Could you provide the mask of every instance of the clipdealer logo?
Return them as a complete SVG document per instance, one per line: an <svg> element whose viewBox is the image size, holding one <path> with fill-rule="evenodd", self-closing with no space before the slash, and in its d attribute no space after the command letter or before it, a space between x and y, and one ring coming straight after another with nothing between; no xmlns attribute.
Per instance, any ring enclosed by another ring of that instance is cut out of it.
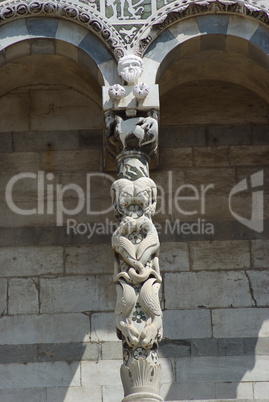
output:
<svg viewBox="0 0 269 402"><path fill-rule="evenodd" d="M64 185L52 183L55 178L54 174L38 171L37 173L29 172L20 173L10 178L5 191L5 199L10 210L19 215L55 215L57 226L63 226L66 222L68 230L73 230L75 234L85 234L81 232L88 231L91 237L93 233L102 234L107 233L109 225L109 234L111 230L111 225L103 222L95 223L93 229L91 224L85 223L77 223L75 219L69 219L65 222L65 217L74 217L85 208L87 215L93 215L98 216L107 214L114 209L113 205L98 211L92 210L91 199L95 187L91 181L95 179L113 183L115 179L110 175L103 173L90 173L86 175L86 188L84 189L77 184L71 183ZM214 235L214 224L204 219L210 215L207 203L208 192L214 192L214 184L201 185L199 188L191 184L183 184L177 188L173 189L173 172L168 172L167 188L163 188L157 184L158 194L157 199L159 207L155 214L172 215L175 210L180 216L197 216L197 221L192 219L187 222L182 222L178 219L170 221L166 219L164 232L174 234L207 234ZM227 197L227 207L234 218L243 225L259 233L263 232L264 222L264 192L262 188L264 181L264 172L262 170L250 175L250 186L246 177L233 187ZM16 202L16 184L22 180L32 180L36 183L37 201L35 208L23 209ZM233 202L237 195L243 197L251 192L251 205L246 205L246 209L251 208L251 215L250 219L240 215L233 207ZM69 208L65 205L65 201L71 191L76 204L73 208ZM159 230L164 231L160 226Z"/></svg>
<svg viewBox="0 0 269 402"><path fill-rule="evenodd" d="M255 189L257 191L252 191L251 210L251 218L249 219L243 217L237 213L233 211L232 206L232 197L237 194L242 192L248 190L248 184L246 178L241 181L234 186L231 191L229 195L229 209L234 218L247 227L259 233L263 232L264 224L264 193L261 188L264 183L264 174L263 170L255 173L250 176L250 185L251 189Z"/></svg>

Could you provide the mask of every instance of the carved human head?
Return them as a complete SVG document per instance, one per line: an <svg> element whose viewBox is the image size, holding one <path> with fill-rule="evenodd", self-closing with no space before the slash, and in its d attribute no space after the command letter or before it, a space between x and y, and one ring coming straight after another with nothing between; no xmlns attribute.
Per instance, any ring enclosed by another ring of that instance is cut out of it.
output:
<svg viewBox="0 0 269 402"><path fill-rule="evenodd" d="M118 74L129 84L133 84L141 75L143 71L143 61L140 57L133 55L128 55L121 58L118 63Z"/></svg>

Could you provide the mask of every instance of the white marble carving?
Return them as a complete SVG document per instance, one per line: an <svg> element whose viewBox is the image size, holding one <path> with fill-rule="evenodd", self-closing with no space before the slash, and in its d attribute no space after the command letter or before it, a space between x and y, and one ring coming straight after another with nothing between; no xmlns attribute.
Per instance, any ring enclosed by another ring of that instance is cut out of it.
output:
<svg viewBox="0 0 269 402"><path fill-rule="evenodd" d="M134 84L141 75L143 71L143 61L140 57L133 55L128 55L121 58L118 63L118 74L129 84Z"/></svg>
<svg viewBox="0 0 269 402"><path fill-rule="evenodd" d="M159 390L161 370L157 357L157 348L162 336L162 313L159 298L159 291L162 281L159 268L159 251L160 245L157 231L151 219L155 212L157 199L157 191L155 182L148 177L148 167L144 154L134 151L129 151L118 159L120 178L113 183L111 189L111 197L119 223L118 227L112 236L112 246L115 252L114 273L114 279L117 289L117 299L115 311L118 337L123 340L124 362L121 368L121 375L126 397L123 401L134 400L139 400L139 395L157 401L163 401L159 396Z"/></svg>
<svg viewBox="0 0 269 402"><path fill-rule="evenodd" d="M117 101L121 99L125 96L125 91L124 87L118 84L114 84L113 86L109 87L108 92L110 98Z"/></svg>
<svg viewBox="0 0 269 402"><path fill-rule="evenodd" d="M158 134L158 126L157 113L154 111L150 111L146 117L142 116L133 117L129 118L124 118L117 114L117 115L112 112L106 113L106 126L108 130L108 134L107 135L109 142L115 145L120 142L122 146L122 150L131 149L142 149L149 144L151 152L155 150L157 146Z"/></svg>
<svg viewBox="0 0 269 402"><path fill-rule="evenodd" d="M145 99L148 95L150 91L150 87L148 85L144 83L140 83L140 84L135 85L133 91L134 96L138 99L141 100Z"/></svg>

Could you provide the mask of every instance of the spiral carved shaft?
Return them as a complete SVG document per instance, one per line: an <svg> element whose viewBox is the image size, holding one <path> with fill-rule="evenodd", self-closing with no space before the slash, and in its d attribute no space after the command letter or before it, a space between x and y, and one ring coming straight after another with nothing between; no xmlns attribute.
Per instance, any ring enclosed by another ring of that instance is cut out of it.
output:
<svg viewBox="0 0 269 402"><path fill-rule="evenodd" d="M155 183L148 176L148 166L147 155L139 151L127 151L118 156L118 165L119 179L114 182L111 188L111 195L119 225L117 229L112 236L112 246L115 252L114 275L117 291L117 299L115 311L118 337L123 341L123 364L121 368L121 374L125 395L124 401L137 401L141 400L156 401L163 401L159 394L161 370L157 355L158 345L162 337L162 313L159 298L159 289L162 281L159 269L159 240L157 231L151 219L155 211L157 192Z"/></svg>

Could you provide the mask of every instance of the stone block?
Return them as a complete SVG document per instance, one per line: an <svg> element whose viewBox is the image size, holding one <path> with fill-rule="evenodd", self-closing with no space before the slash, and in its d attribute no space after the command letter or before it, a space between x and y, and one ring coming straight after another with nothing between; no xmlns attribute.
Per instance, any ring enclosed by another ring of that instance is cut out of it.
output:
<svg viewBox="0 0 269 402"><path fill-rule="evenodd" d="M251 35L250 42L251 42L257 46L257 47L262 49L266 54L269 52L269 36L267 31L264 27L260 25L258 29L257 28L252 36Z"/></svg>
<svg viewBox="0 0 269 402"><path fill-rule="evenodd" d="M229 18L228 28L227 31L227 35L238 36L245 39L249 40L253 35L259 26L258 22L254 20L251 20L246 23L246 21L241 17L234 15L230 15Z"/></svg>
<svg viewBox="0 0 269 402"><path fill-rule="evenodd" d="M0 116L2 124L1 125L1 132L28 130L29 126L29 102L30 102L28 93L22 93L20 94L7 94L0 98ZM16 115L16 119L10 118L10 110ZM14 155L11 155L10 158L14 157ZM5 169L5 173L9 173L6 171ZM22 168L20 172L24 170L22 170Z"/></svg>
<svg viewBox="0 0 269 402"><path fill-rule="evenodd" d="M101 360L93 362L89 361L85 361L81 362L81 378L82 386L97 385L95 386L107 385L111 385L116 386L121 384L120 375L120 367L123 361L119 360Z"/></svg>
<svg viewBox="0 0 269 402"><path fill-rule="evenodd" d="M161 166L160 166L162 170L177 170L188 167L192 167L193 165L192 149L190 148L164 148L160 149L160 162Z"/></svg>
<svg viewBox="0 0 269 402"><path fill-rule="evenodd" d="M90 130L80 130L79 133L79 147L82 149L88 149L97 148L97 149L103 146L103 130L99 129L92 129L94 130L88 129Z"/></svg>
<svg viewBox="0 0 269 402"><path fill-rule="evenodd" d="M177 126L179 127L171 126L161 126L160 131L159 142L160 148L175 148L199 146L206 146L206 126Z"/></svg>
<svg viewBox="0 0 269 402"><path fill-rule="evenodd" d="M0 364L21 363L37 362L37 345L33 344L34 345L0 345ZM0 401L1 399L1 393L0 395Z"/></svg>
<svg viewBox="0 0 269 402"><path fill-rule="evenodd" d="M88 34L88 30L83 27L76 24L72 24L68 21L63 20L59 20L58 27L55 36L56 39L70 43L74 45L78 45L86 36ZM72 25L72 29L70 29L71 27Z"/></svg>
<svg viewBox="0 0 269 402"><path fill-rule="evenodd" d="M252 308L244 309L240 308L238 309L221 309L212 311L213 336L216 338L229 338L252 337L257 338L257 336L262 337L269 337L269 309L263 308L264 309Z"/></svg>
<svg viewBox="0 0 269 402"><path fill-rule="evenodd" d="M1 132L0 135L0 153L12 152L12 134L8 132Z"/></svg>
<svg viewBox="0 0 269 402"><path fill-rule="evenodd" d="M15 244L10 243L9 245L12 246L12 245L21 246L32 246L36 244L36 231L34 227L19 227L17 228L16 229L15 240Z"/></svg>
<svg viewBox="0 0 269 402"><path fill-rule="evenodd" d="M207 142L207 146L225 146L236 145L240 146L245 145L251 145L251 141L252 137L251 132L251 125L229 125L219 126L212 125L214 126L208 126L206 134Z"/></svg>
<svg viewBox="0 0 269 402"><path fill-rule="evenodd" d="M6 175L13 175L24 172L34 172L40 169L39 160L39 156L37 153L27 152L25 153L5 153L1 154L0 167L0 172L2 172Z"/></svg>
<svg viewBox="0 0 269 402"><path fill-rule="evenodd" d="M111 341L103 342L101 346L102 346L102 359L104 360L108 360L115 359L120 360L122 357L122 341L118 341L120 340L116 341Z"/></svg>
<svg viewBox="0 0 269 402"><path fill-rule="evenodd" d="M220 356L237 356L243 355L244 347L244 339L242 338L232 338L224 339L226 338L222 338L217 340L218 354Z"/></svg>
<svg viewBox="0 0 269 402"><path fill-rule="evenodd" d="M26 40L25 41L21 41L13 44L9 46L5 49L5 62L8 63L14 60L18 59L22 57L29 56L31 52L30 41Z"/></svg>
<svg viewBox="0 0 269 402"><path fill-rule="evenodd" d="M23 401L32 402L46 402L48 401L47 396L47 392L46 388L33 388L29 389L16 389L4 390L0 390L0 400L4 402L19 402Z"/></svg>
<svg viewBox="0 0 269 402"><path fill-rule="evenodd" d="M78 386L74 387L67 387L47 388L47 397L46 402L73 402L77 401L82 402L88 402L91 400L97 402L102 401L101 388L100 386L93 386L89 387L85 386L85 387Z"/></svg>
<svg viewBox="0 0 269 402"><path fill-rule="evenodd" d="M173 401L175 402L179 400L178 397L183 402L187 402L191 400L197 399L197 402L215 402L211 399L215 397L215 384L210 382L202 383L189 383L187 384L174 382L167 384L163 383L161 386L161 395L165 400L169 401ZM204 400L210 397L210 400L206 401ZM203 400L200 399L203 398Z"/></svg>
<svg viewBox="0 0 269 402"><path fill-rule="evenodd" d="M108 341L112 341L114 342L118 340L116 333L116 328L115 317L114 313L93 313L91 317L91 341L98 342ZM111 307L112 309L112 304Z"/></svg>
<svg viewBox="0 0 269 402"><path fill-rule="evenodd" d="M11 228L3 227L1 228L0 229L0 247L15 246L16 244L16 233L17 229L15 228Z"/></svg>
<svg viewBox="0 0 269 402"><path fill-rule="evenodd" d="M269 151L269 146L262 146L254 145L252 146L231 146L230 151L230 161L232 166L242 166L246 165L265 166L269 164L269 157L268 159Z"/></svg>
<svg viewBox="0 0 269 402"><path fill-rule="evenodd" d="M83 94L73 89L53 89L41 90L37 91L30 91L30 97L32 106L30 112L30 131L59 130L72 130L92 128L96 127L99 128L102 121L102 116L100 107L93 101L88 98ZM66 118L68 114L68 119Z"/></svg>
<svg viewBox="0 0 269 402"><path fill-rule="evenodd" d="M165 30L159 35L157 39L155 39L153 43L150 45L145 54L147 58L153 59L154 61L161 62L170 51L178 45L178 41L174 36L169 30Z"/></svg>
<svg viewBox="0 0 269 402"><path fill-rule="evenodd" d="M220 34L216 35L210 35L212 36L205 35L201 36L201 51L225 51L226 49L226 35Z"/></svg>
<svg viewBox="0 0 269 402"><path fill-rule="evenodd" d="M1 48L4 48L15 42L20 41L21 41L23 37L27 37L28 36L28 32L26 24L24 19L20 19L19 21L12 21L8 24L4 25L1 30L0 37L0 42Z"/></svg>
<svg viewBox="0 0 269 402"><path fill-rule="evenodd" d="M234 240L230 241L224 241L202 242L195 242L191 243L190 248L192 266L192 270L222 270L245 269L250 267L250 259L249 242L247 241Z"/></svg>
<svg viewBox="0 0 269 402"><path fill-rule="evenodd" d="M268 126L267 124L261 125L263 124L256 124L258 125L254 125L251 127L252 131L252 137L253 145L268 145Z"/></svg>
<svg viewBox="0 0 269 402"><path fill-rule="evenodd" d="M269 393L269 382L256 382L253 384L254 390L254 397L256 401L256 398L260 398L264 400L267 400Z"/></svg>
<svg viewBox="0 0 269 402"><path fill-rule="evenodd" d="M113 251L110 245L104 245L93 245L85 246L69 247L65 249L65 272L68 274L74 273L75 274L99 274L104 273L111 274L113 271ZM107 263L111 260L111 264Z"/></svg>
<svg viewBox="0 0 269 402"><path fill-rule="evenodd" d="M209 167L225 167L230 166L229 159L228 160L229 152L229 148L224 146L220 147L205 147L207 148L201 147L197 147L193 148L194 161L194 165L197 167L202 167L200 168Z"/></svg>
<svg viewBox="0 0 269 402"><path fill-rule="evenodd" d="M236 397L238 399L247 398L245 399L253 398L253 387L252 382L236 383L228 383L224 382L222 383L216 383L216 397L219 398L231 398L231 399ZM235 393L235 389L236 391L236 396Z"/></svg>
<svg viewBox="0 0 269 402"><path fill-rule="evenodd" d="M244 272L240 271L214 272L206 272L190 273L186 272L178 273L170 273L164 275L164 292L166 303L166 308L171 309L181 309L203 308L239 307L250 307L254 304L249 293L249 287L248 280Z"/></svg>
<svg viewBox="0 0 269 402"><path fill-rule="evenodd" d="M256 240L252 240L251 243L251 252L253 268L263 268L268 269L269 263L269 240L265 239L260 239Z"/></svg>
<svg viewBox="0 0 269 402"><path fill-rule="evenodd" d="M101 354L101 346L96 343L61 343L59 344L42 344L38 345L37 350L37 358L39 362L52 361L69 361L94 360L98 360Z"/></svg>
<svg viewBox="0 0 269 402"><path fill-rule="evenodd" d="M187 243L165 242L161 242L160 263L160 268L162 272L168 272L189 271L189 254L188 247Z"/></svg>
<svg viewBox="0 0 269 402"><path fill-rule="evenodd" d="M205 197L205 203L207 200L207 196L211 195L221 195L228 196L232 188L236 183L236 179L235 170L231 168L203 168L197 169L186 169L185 183L196 187L201 194L203 187L203 193ZM213 185L213 188L208 186Z"/></svg>
<svg viewBox="0 0 269 402"><path fill-rule="evenodd" d="M191 355L195 357L204 356L216 356L218 353L218 349L217 340L215 339L195 339L191 341Z"/></svg>
<svg viewBox="0 0 269 402"><path fill-rule="evenodd" d="M234 391L234 399L236 396L236 387L240 381L246 382L253 381L268 381L269 373L268 357L257 356L255 360L255 356L227 356L225 357L202 357L184 358L178 359L176 364L177 382L182 383L191 383L196 382L200 383L207 382L229 382L234 383L235 387Z"/></svg>
<svg viewBox="0 0 269 402"><path fill-rule="evenodd" d="M199 53L201 48L201 36L197 36L199 37L195 37L190 41L188 41L182 42L179 49L180 57L183 58L187 57L196 53Z"/></svg>
<svg viewBox="0 0 269 402"><path fill-rule="evenodd" d="M7 283L6 279L1 278L0 281L0 316L6 314L7 310Z"/></svg>
<svg viewBox="0 0 269 402"><path fill-rule="evenodd" d="M112 275L108 276L100 275L101 276L93 275L85 277L73 276L49 279L41 278L40 281L40 293L41 313L70 312L101 311L114 309L116 295L115 292Z"/></svg>
<svg viewBox="0 0 269 402"><path fill-rule="evenodd" d="M248 57L252 63L253 61L256 63L266 71L268 71L269 67L267 53L265 53L262 49L258 47L254 44L250 42L248 42ZM255 119L255 122L267 123L267 121L263 119L264 120L256 121Z"/></svg>
<svg viewBox="0 0 269 402"><path fill-rule="evenodd" d="M53 151L60 150L74 150L79 148L78 131L74 130L61 130L57 131L41 131L21 132L17 132L13 133L13 146L15 152L34 151L49 151L51 148Z"/></svg>
<svg viewBox="0 0 269 402"><path fill-rule="evenodd" d="M46 363L36 363L20 364L0 365L0 389L34 388L52 387L61 386L80 386L80 366L76 363L57 362L53 363L48 362Z"/></svg>
<svg viewBox="0 0 269 402"><path fill-rule="evenodd" d="M80 172L80 173L92 171L99 171L101 166L101 150L83 150L79 151L55 151L50 154L41 152L41 169L45 171L57 171L65 173L69 173L73 172L76 173ZM73 161L73 163L70 162Z"/></svg>
<svg viewBox="0 0 269 402"><path fill-rule="evenodd" d="M170 27L169 30L172 34L178 41L180 43L184 42L192 38L201 35L200 30L196 19L195 18L191 18L191 19L184 20L179 24L175 24Z"/></svg>
<svg viewBox="0 0 269 402"><path fill-rule="evenodd" d="M177 203L173 211L173 218L179 219L183 222L188 221L197 221L198 218L205 223L210 222L216 221L231 220L232 216L228 204L228 200L227 196L221 195L216 195L212 194L209 190L205 197L205 203L202 199L201 193L198 193L197 198L193 190L188 194L193 199L177 199ZM243 203L243 205L247 204L248 200L247 201L242 197L233 197L232 204L234 210L237 211L236 207L237 208L241 207ZM193 230L191 234L202 234L202 226L201 229ZM213 230L210 229L208 234L212 234ZM182 194L179 196L188 197ZM206 233L205 229L203 233ZM188 234L187 232L182 234Z"/></svg>
<svg viewBox="0 0 269 402"><path fill-rule="evenodd" d="M166 339L162 339L158 353L158 354L160 358L167 358L165 359L171 358L175 359L174 358L190 356L191 352L191 342L188 340L173 340L173 341Z"/></svg>
<svg viewBox="0 0 269 402"><path fill-rule="evenodd" d="M249 47L249 42L242 38L237 36L228 35L226 39L226 50L228 53L237 52L235 53L240 53L240 56L245 55L247 56L248 54Z"/></svg>
<svg viewBox="0 0 269 402"><path fill-rule="evenodd" d="M50 343L64 343L89 341L90 325L88 316L81 314L54 314L46 315L26 315L6 316L1 318L0 323L0 343L8 345Z"/></svg>
<svg viewBox="0 0 269 402"><path fill-rule="evenodd" d="M19 247L17 248L1 248L0 253L1 275L4 276L24 276L48 274L56 274L63 273L63 251L61 247Z"/></svg>
<svg viewBox="0 0 269 402"><path fill-rule="evenodd" d="M110 60L113 57L107 48L96 35L91 32L88 32L87 36L78 44L79 48L89 55L95 62L98 65Z"/></svg>
<svg viewBox="0 0 269 402"><path fill-rule="evenodd" d="M55 53L58 55L66 57L68 54L68 58L70 59L76 63L78 63L78 48L75 46L71 44L61 40L56 40L55 43Z"/></svg>
<svg viewBox="0 0 269 402"><path fill-rule="evenodd" d="M262 271L258 270L260 271L248 271L247 274L250 281L250 285L253 293L253 298L258 306L261 307L269 307L269 271Z"/></svg>
<svg viewBox="0 0 269 402"><path fill-rule="evenodd" d="M269 355L269 337L258 337L260 338L256 339L255 350L256 355ZM248 343L249 342L245 341L245 347L246 353L248 350ZM262 327L261 331L269 324L265 322L262 326Z"/></svg>
<svg viewBox="0 0 269 402"><path fill-rule="evenodd" d="M102 388L103 399L101 400L104 402L117 402L122 401L123 397L124 397L123 393L123 389L122 385L104 385Z"/></svg>
<svg viewBox="0 0 269 402"><path fill-rule="evenodd" d="M55 55L55 42L53 39L41 38L37 38L35 39L31 39L30 42L30 47L31 55Z"/></svg>
<svg viewBox="0 0 269 402"><path fill-rule="evenodd" d="M163 319L164 323L164 338L173 339L185 339L206 338L210 338L212 335L211 331L211 327L210 310L201 309L199 310L165 310ZM179 290L176 292L172 292L171 295L173 298L177 294L181 294Z"/></svg>
<svg viewBox="0 0 269 402"><path fill-rule="evenodd" d="M196 18L201 34L222 34L226 35L229 21L229 16L218 15L207 15L205 16L199 16Z"/></svg>
<svg viewBox="0 0 269 402"><path fill-rule="evenodd" d="M26 19L26 24L28 31L31 36L44 37L48 37L53 38L55 37L58 26L58 19L48 18L30 18Z"/></svg>
<svg viewBox="0 0 269 402"><path fill-rule="evenodd" d="M9 299L9 304L8 306L9 310L9 314L33 314L39 312L39 283L38 278L34 277L35 278L11 278L9 281L9 287L8 291Z"/></svg>

